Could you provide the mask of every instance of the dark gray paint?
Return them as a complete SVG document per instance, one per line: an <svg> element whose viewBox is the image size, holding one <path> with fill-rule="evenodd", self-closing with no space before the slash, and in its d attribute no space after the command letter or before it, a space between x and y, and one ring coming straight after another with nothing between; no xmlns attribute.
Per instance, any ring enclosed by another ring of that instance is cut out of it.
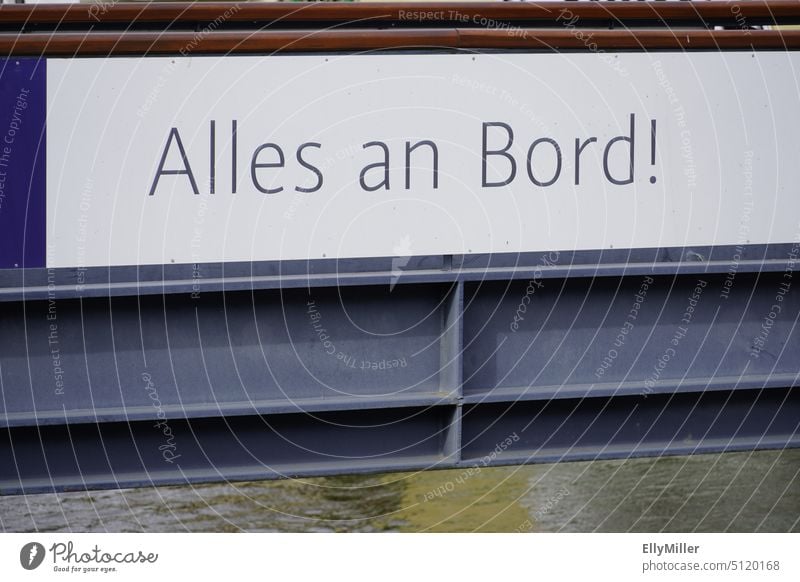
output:
<svg viewBox="0 0 800 582"><path fill-rule="evenodd" d="M192 281L191 266L89 270L85 287L75 287L76 270L0 272L0 492L13 493L190 482L537 462L798 446L800 342L796 326L800 305L796 284L786 294L759 358L751 356L753 340L772 305L787 265L790 245L745 247L728 300L719 295L735 251L732 247L560 253L557 265L542 267L543 254L412 258L400 271L389 259L199 266L204 278ZM599 380L593 373L612 344L644 276L654 276L648 297L612 367ZM655 386L645 384L658 358L669 345L697 279L707 282L687 333ZM368 363L406 359L406 366L380 370L353 368L326 353L307 310L311 297L336 350ZM55 394L48 325L48 293L54 298L65 383L63 396ZM530 278L542 281L516 332L509 327ZM158 418L166 419L178 459L167 463L160 448L168 442ZM496 446L514 433L519 438L509 448L487 459ZM155 407L142 375L149 377L161 408Z"/></svg>

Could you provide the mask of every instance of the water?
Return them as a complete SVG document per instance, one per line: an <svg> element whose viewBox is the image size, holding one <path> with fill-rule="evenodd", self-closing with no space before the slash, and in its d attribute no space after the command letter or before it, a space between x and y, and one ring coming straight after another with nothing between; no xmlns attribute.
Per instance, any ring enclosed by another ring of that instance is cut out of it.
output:
<svg viewBox="0 0 800 582"><path fill-rule="evenodd" d="M760 452L496 468L469 472L460 470L156 488L0 498L0 531L92 532L269 531L293 532L308 531L420 532L427 531L615 531L800 531L800 450Z"/></svg>

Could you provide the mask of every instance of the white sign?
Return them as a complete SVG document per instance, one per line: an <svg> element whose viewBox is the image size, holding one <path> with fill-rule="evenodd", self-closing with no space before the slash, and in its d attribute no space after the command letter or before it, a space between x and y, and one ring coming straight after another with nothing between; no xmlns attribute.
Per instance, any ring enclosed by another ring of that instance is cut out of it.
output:
<svg viewBox="0 0 800 582"><path fill-rule="evenodd" d="M256 56L47 60L47 267L102 266L357 257L780 243L795 240L800 216L799 97L795 74L800 58L789 52L694 53Z"/></svg>

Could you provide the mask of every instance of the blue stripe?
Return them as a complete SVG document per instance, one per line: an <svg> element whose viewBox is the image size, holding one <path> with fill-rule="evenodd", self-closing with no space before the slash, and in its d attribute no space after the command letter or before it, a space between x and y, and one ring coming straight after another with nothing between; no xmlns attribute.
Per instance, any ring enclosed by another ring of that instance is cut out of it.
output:
<svg viewBox="0 0 800 582"><path fill-rule="evenodd" d="M0 60L0 269L15 268L41 268L45 266L46 250L46 59L4 58Z"/></svg>

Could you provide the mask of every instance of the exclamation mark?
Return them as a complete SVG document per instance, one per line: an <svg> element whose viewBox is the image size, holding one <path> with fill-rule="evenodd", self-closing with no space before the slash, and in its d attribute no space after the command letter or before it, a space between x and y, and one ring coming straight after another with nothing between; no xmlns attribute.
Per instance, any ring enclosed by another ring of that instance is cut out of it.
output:
<svg viewBox="0 0 800 582"><path fill-rule="evenodd" d="M232 182L231 186L233 195L237 192L237 120L233 119L231 126L231 134L232 145L231 158L232 178Z"/></svg>
<svg viewBox="0 0 800 582"><path fill-rule="evenodd" d="M216 143L215 134L215 120L210 120L210 174L209 178L210 194L215 194L215 166L216 162L215 141Z"/></svg>
<svg viewBox="0 0 800 582"><path fill-rule="evenodd" d="M656 159L656 120L652 118L651 123L651 165L655 167ZM650 177L650 183L655 184L657 180L656 176L654 175Z"/></svg>

